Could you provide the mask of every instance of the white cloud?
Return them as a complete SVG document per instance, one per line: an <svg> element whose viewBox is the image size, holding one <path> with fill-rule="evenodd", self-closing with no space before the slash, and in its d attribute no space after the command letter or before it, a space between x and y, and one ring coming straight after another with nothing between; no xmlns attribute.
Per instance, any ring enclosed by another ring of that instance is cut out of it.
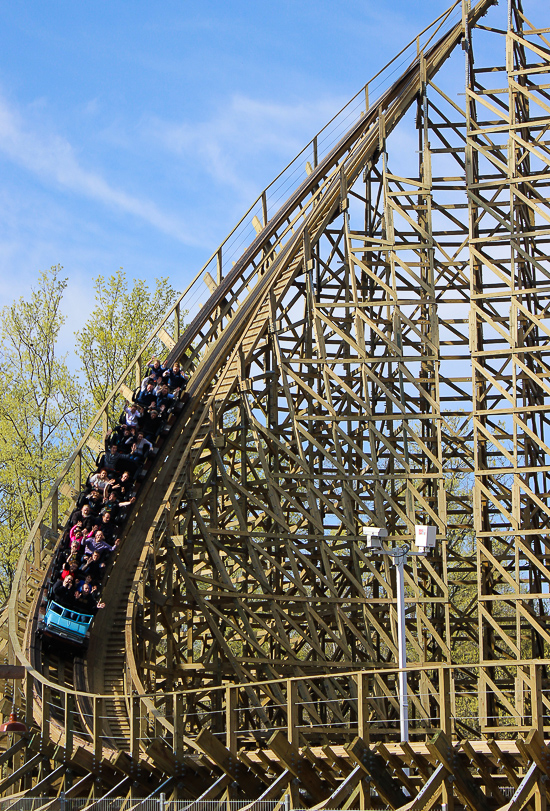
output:
<svg viewBox="0 0 550 811"><path fill-rule="evenodd" d="M148 223L155 228L183 242L193 243L180 220L161 211L153 202L133 196L109 184L100 174L86 169L81 166L70 143L60 135L38 132L26 123L21 114L9 106L5 99L0 98L0 151L15 163L39 177L44 181L54 183L77 194L101 203L111 208L134 216Z"/></svg>
<svg viewBox="0 0 550 811"><path fill-rule="evenodd" d="M281 104L255 100L242 95L235 95L209 119L195 124L166 122L157 118L151 119L146 126L149 136L161 144L170 152L182 158L187 158L192 155L194 160L199 160L204 170L218 181L224 183L251 197L257 194L256 184L250 180L254 165L261 165L266 158L277 161L281 170L285 163L293 158L339 108L341 100L336 98L290 104Z"/></svg>

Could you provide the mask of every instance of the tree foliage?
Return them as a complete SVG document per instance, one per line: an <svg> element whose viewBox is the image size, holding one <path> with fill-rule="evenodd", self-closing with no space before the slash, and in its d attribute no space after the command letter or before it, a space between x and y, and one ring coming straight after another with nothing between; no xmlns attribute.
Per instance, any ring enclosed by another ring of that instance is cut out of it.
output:
<svg viewBox="0 0 550 811"><path fill-rule="evenodd" d="M67 284L60 265L42 273L27 299L21 298L1 311L0 360L2 368L0 383L0 602L8 596L20 551L45 500L89 421L91 415L103 402L177 294L166 279L157 279L152 291L143 280L136 280L130 285L122 269L108 278L99 275L95 283L95 306L87 321L76 337L76 353L82 364L80 373L71 371L67 356L59 354L58 345L60 331L65 321L62 311L63 297ZM159 351L162 347L153 345L151 352Z"/></svg>
<svg viewBox="0 0 550 811"><path fill-rule="evenodd" d="M166 278L155 279L155 288L152 292L143 280L135 280L130 288L124 270L120 269L110 278L99 276L95 283L96 306L82 330L76 333L76 352L80 359L93 404L97 408L103 403L107 395L113 388L122 373L136 355L147 336L177 295ZM149 357L142 360L147 363Z"/></svg>
<svg viewBox="0 0 550 811"><path fill-rule="evenodd" d="M2 324L0 328L0 349L2 361L0 384L0 596L6 597L20 549L54 481L65 463L74 442L73 432L78 420L80 405L76 380L69 370L65 357L57 354L57 342L60 330L65 320L61 312L61 305L66 283L59 266L41 274L28 299L22 298L2 310Z"/></svg>

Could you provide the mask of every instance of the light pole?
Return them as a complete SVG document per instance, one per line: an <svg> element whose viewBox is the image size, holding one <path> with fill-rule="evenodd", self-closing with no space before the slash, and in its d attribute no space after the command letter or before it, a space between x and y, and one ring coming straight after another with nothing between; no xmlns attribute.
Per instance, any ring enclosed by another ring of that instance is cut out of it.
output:
<svg viewBox="0 0 550 811"><path fill-rule="evenodd" d="M366 545L376 554L387 555L391 557L396 568L396 592L398 637L398 660L399 672L398 677L400 717L400 733L402 742L409 742L408 706L406 641L404 567L408 556L424 556L428 555L428 550L435 547L436 533L436 528L425 525L415 525L415 541L418 551L411 552L409 543L399 547L389 548L382 545L382 539L387 537L387 530L383 528L371 527L365 527Z"/></svg>

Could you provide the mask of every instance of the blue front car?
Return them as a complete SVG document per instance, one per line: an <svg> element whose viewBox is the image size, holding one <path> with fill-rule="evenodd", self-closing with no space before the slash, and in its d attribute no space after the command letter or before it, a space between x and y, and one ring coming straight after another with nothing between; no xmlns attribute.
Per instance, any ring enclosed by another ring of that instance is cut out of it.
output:
<svg viewBox="0 0 550 811"><path fill-rule="evenodd" d="M93 616L88 614L79 612L62 606L53 601L49 601L41 629L43 633L49 635L51 634L71 642L78 644L82 644L86 642L88 632Z"/></svg>

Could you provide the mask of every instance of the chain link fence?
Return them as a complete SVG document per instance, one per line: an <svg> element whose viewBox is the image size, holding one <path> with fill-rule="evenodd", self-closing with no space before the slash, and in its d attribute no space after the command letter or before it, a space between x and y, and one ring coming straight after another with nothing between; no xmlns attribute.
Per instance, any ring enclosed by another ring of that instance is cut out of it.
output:
<svg viewBox="0 0 550 811"><path fill-rule="evenodd" d="M245 808L249 811L289 811L288 796L279 801L225 800L206 800L202 801L176 800L167 800L164 794L160 794L156 797L142 798L100 798L93 800L86 798L67 798L62 794L57 798L26 798L8 797L0 798L0 811L45 811L50 808L60 811L103 811L240 811Z"/></svg>

